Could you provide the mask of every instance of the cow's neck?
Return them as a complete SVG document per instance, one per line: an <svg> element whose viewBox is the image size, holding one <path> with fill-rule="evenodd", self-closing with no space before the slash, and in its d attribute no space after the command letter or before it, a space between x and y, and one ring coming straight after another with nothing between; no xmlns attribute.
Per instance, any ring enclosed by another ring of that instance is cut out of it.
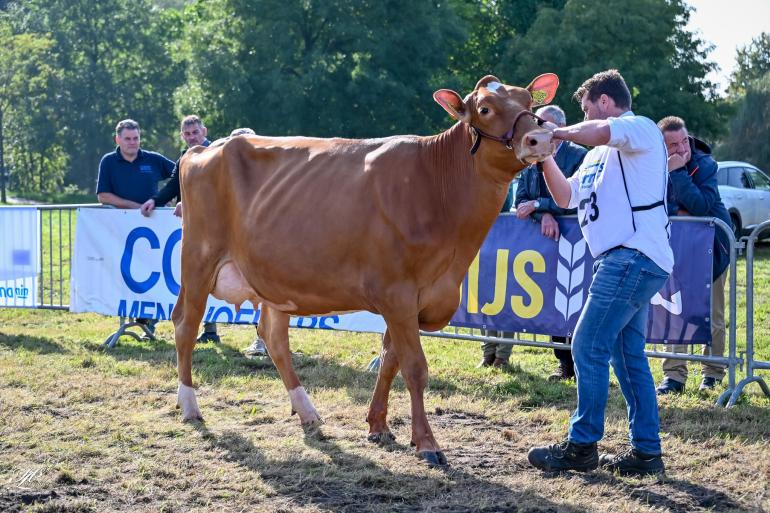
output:
<svg viewBox="0 0 770 513"><path fill-rule="evenodd" d="M435 190L440 191L440 198L450 229L455 234L456 264L464 274L498 216L506 197L510 183L517 171L525 167L513 155L513 151L505 149L498 141L482 140L475 155L470 154L473 137L468 125L458 123L446 131L430 139L428 145L432 160L435 164L433 177Z"/></svg>

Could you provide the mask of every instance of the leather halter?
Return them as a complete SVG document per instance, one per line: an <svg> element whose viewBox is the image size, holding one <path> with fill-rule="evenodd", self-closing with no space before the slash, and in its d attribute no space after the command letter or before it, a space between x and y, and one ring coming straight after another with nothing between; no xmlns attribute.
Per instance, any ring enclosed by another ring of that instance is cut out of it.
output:
<svg viewBox="0 0 770 513"><path fill-rule="evenodd" d="M528 110L522 110L515 118L509 131L505 133L502 137L491 135L472 125L471 126L476 136L470 151L471 155L474 155L478 149L482 137L497 141L505 145L507 149L512 150L512 141L516 126L517 123L523 115L529 115L536 119L539 125L541 126L547 121Z"/></svg>

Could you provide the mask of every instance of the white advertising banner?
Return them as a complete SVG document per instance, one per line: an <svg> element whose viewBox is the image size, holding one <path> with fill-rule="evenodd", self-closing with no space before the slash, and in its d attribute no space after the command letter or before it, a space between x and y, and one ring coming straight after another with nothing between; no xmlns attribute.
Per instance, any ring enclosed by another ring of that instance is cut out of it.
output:
<svg viewBox="0 0 770 513"><path fill-rule="evenodd" d="M33 308L37 306L38 288L38 278L40 271L40 213L36 207L5 207L0 209L0 307L16 307Z"/></svg>
<svg viewBox="0 0 770 513"><path fill-rule="evenodd" d="M74 312L93 312L115 316L149 318L169 320L180 288L180 260L181 220L172 215L172 209L157 209L150 218L143 217L138 210L84 208L78 210L75 243L72 262L70 310ZM350 331L385 332L384 319L367 311L348 314L313 317L292 317L292 326L310 328L337 329ZM254 324L259 320L259 310L249 302L244 303L236 314L235 306L209 296L204 318L208 322Z"/></svg>

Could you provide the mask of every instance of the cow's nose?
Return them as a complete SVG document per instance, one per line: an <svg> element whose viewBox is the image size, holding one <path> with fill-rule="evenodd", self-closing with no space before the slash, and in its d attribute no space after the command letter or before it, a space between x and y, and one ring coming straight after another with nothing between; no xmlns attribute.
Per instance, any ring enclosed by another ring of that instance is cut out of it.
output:
<svg viewBox="0 0 770 513"><path fill-rule="evenodd" d="M531 132L525 135L525 145L533 150L544 148L550 145L552 138L552 133L549 131L540 131L536 132Z"/></svg>
<svg viewBox="0 0 770 513"><path fill-rule="evenodd" d="M537 161L541 161L553 153L552 136L552 131L540 129L526 133L521 141L520 153L518 156L520 160L531 163Z"/></svg>

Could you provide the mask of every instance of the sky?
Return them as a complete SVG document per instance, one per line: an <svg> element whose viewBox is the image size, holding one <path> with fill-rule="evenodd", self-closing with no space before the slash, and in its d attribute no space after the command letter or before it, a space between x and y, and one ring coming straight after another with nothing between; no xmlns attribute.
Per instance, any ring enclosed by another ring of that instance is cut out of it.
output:
<svg viewBox="0 0 770 513"><path fill-rule="evenodd" d="M694 8L688 27L700 35L702 39L715 45L715 49L709 54L708 60L715 62L720 66L721 70L708 77L719 84L719 89L722 93L729 83L729 76L734 67L737 49L750 43L751 39L757 36L762 32L770 32L770 0L684 0Z"/></svg>

